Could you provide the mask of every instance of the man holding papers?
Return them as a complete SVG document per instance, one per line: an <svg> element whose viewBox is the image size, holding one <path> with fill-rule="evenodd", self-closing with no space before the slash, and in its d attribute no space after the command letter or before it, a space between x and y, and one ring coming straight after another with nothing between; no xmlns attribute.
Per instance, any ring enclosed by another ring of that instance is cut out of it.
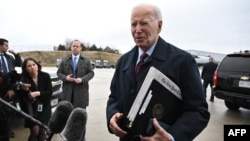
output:
<svg viewBox="0 0 250 141"><path fill-rule="evenodd" d="M112 80L110 88L111 92L108 99L106 108L107 124L109 132L119 137L121 141L131 141L135 140L142 141L174 141L191 141L207 126L210 116L204 94L198 69L195 61L190 54L168 43L159 36L163 23L161 13L158 7L150 4L140 4L132 9L131 20L131 33L135 43L135 47L121 57L117 63L115 73Z"/></svg>

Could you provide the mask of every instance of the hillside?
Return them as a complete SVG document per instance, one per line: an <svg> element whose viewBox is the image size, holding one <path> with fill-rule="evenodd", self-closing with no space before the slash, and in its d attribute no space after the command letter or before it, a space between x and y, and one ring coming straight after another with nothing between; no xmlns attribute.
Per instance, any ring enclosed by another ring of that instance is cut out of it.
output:
<svg viewBox="0 0 250 141"><path fill-rule="evenodd" d="M24 58L31 57L37 60L38 61L40 61L42 66L52 66L52 67L56 66L57 59L60 59L66 56L67 55L71 54L71 51L30 51L26 52L20 52L19 54ZM97 60L107 60L113 65L121 55L122 54L116 54L104 52L94 51L82 51L83 55L90 57L90 58L94 63L96 59Z"/></svg>

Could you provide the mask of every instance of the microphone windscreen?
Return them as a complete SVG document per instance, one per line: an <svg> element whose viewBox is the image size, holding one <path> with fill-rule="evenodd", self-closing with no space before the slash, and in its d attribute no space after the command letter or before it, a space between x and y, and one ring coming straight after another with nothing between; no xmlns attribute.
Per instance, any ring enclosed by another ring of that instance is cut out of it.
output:
<svg viewBox="0 0 250 141"><path fill-rule="evenodd" d="M56 108L50 119L48 123L48 126L51 132L54 133L59 133L63 131L61 130L63 130L65 126L69 116L73 109L73 107L71 103L67 101L61 101Z"/></svg>
<svg viewBox="0 0 250 141"><path fill-rule="evenodd" d="M81 139L85 133L85 128L87 120L87 113L85 109L77 107L72 112L69 117L63 133L64 137L69 141L77 141Z"/></svg>

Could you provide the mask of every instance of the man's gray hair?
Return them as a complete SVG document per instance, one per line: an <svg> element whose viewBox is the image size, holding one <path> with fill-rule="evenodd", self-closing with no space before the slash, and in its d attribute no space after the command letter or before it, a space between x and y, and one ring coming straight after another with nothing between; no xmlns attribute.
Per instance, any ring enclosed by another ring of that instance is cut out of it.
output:
<svg viewBox="0 0 250 141"><path fill-rule="evenodd" d="M159 22L160 21L162 20L162 14L160 8L154 5L152 5L154 9L156 18Z"/></svg>
<svg viewBox="0 0 250 141"><path fill-rule="evenodd" d="M134 10L136 8L146 6L144 7L148 7L152 8L153 11L155 15L155 17L157 20L158 21L162 21L162 15L161 11L159 7L153 4L146 3L143 3L139 4L132 9Z"/></svg>

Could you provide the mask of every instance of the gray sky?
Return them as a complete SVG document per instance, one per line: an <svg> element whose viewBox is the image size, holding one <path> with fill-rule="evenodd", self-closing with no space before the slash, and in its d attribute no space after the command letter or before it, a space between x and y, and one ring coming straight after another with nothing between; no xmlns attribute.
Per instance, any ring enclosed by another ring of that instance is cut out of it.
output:
<svg viewBox="0 0 250 141"><path fill-rule="evenodd" d="M0 0L0 37L5 38L9 40L10 48L19 51L42 50L53 50L53 46L57 46L60 44L65 44L65 39L78 39L86 43L93 44L103 47L109 46L119 50L122 54L131 49L134 45L130 32L130 16L131 8L135 5L142 2L149 2L159 6L162 11L164 23L162 32L160 34L165 40L174 45L185 50L198 50L222 53L230 53L242 50L250 50L250 0L143 0L83 0Z"/></svg>

